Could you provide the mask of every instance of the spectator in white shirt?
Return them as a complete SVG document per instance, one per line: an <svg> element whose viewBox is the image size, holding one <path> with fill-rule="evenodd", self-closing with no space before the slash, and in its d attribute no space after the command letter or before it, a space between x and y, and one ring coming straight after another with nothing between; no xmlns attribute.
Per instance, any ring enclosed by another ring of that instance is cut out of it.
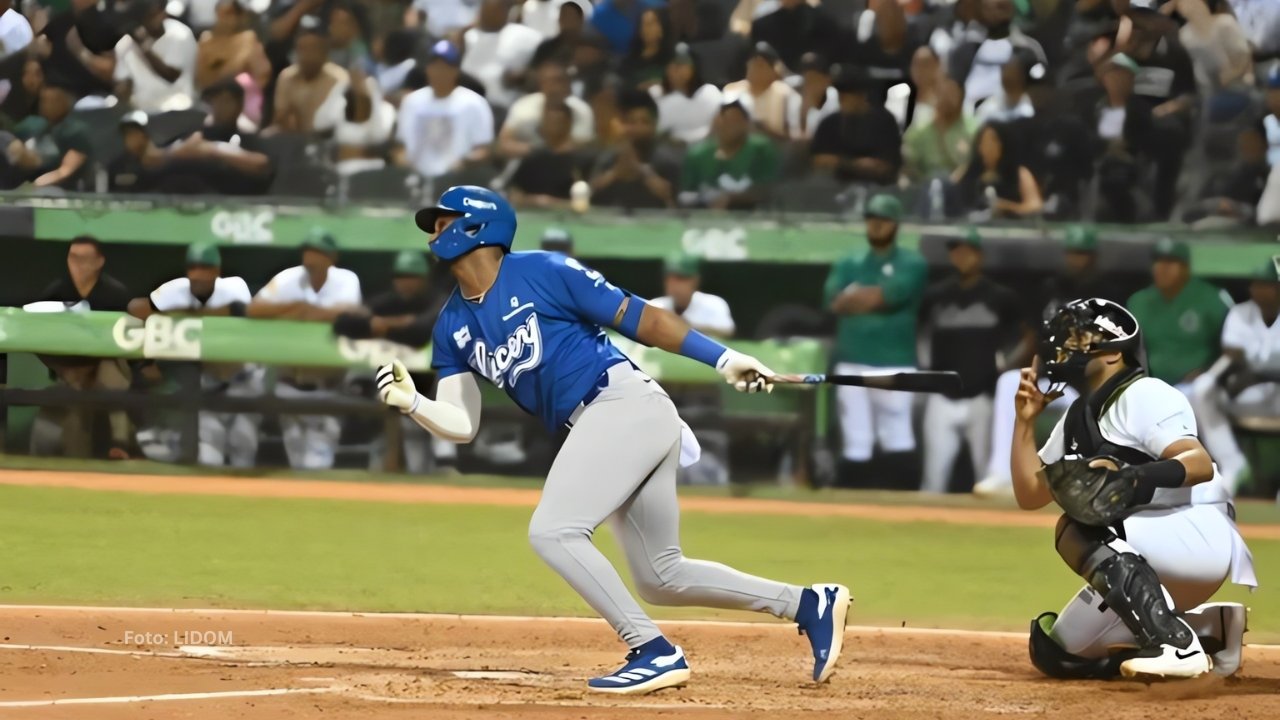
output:
<svg viewBox="0 0 1280 720"><path fill-rule="evenodd" d="M664 296L648 301L654 306L671 311L682 317L694 329L714 337L727 338L734 334L736 327L728 304L722 297L700 291L700 258L684 253L677 253L668 257L665 262Z"/></svg>
<svg viewBox="0 0 1280 720"><path fill-rule="evenodd" d="M27 18L17 10L13 9L11 0L0 0L0 58L5 58L27 47L32 41L34 37L33 30Z"/></svg>
<svg viewBox="0 0 1280 720"><path fill-rule="evenodd" d="M542 38L537 31L523 25L506 21L510 11L509 0L482 0L476 25L464 32L462 70L477 79L484 85L486 98L491 105L506 108L520 96L523 77Z"/></svg>
<svg viewBox="0 0 1280 720"><path fill-rule="evenodd" d="M590 19L593 8L590 0L525 0L521 6L520 13L521 23L526 26L536 31L545 39L554 37L560 33L559 21L560 7L567 3L573 3L580 8L586 20Z"/></svg>
<svg viewBox="0 0 1280 720"><path fill-rule="evenodd" d="M117 97L137 108L149 113L189 109L194 101L194 76L197 47L196 37L185 24L167 16L164 0L147 0L142 21L132 34L122 36L114 49L117 61L114 74Z"/></svg>
<svg viewBox="0 0 1280 720"><path fill-rule="evenodd" d="M422 24L424 17L427 31L433 38L444 38L475 23L480 0L413 0L409 20Z"/></svg>
<svg viewBox="0 0 1280 720"><path fill-rule="evenodd" d="M666 67L664 78L660 85L650 86L649 92L656 102L658 109L658 132L685 144L693 144L701 141L707 137L720 109L722 94L716 86L702 81L696 62L687 44L681 43L676 46L673 57Z"/></svg>
<svg viewBox="0 0 1280 720"><path fill-rule="evenodd" d="M303 242L302 264L281 271L257 294L248 309L248 316L332 323L343 312L364 312L359 278L352 271L336 267L338 252L336 240L326 231L316 227ZM297 469L327 469L332 467L341 429L338 417L318 415L282 415L280 422L286 454L291 467ZM299 368L281 368L275 391L281 398L331 398L345 373L328 370L317 371Z"/></svg>
<svg viewBox="0 0 1280 720"><path fill-rule="evenodd" d="M492 110L482 96L458 85L460 54L452 43L442 40L434 45L426 69L428 85L406 96L400 105L398 137L399 145L397 163L411 167L424 177L433 178L461 169L469 163L486 161L489 156L489 147L494 138Z"/></svg>
<svg viewBox="0 0 1280 720"><path fill-rule="evenodd" d="M1260 57L1274 58L1280 54L1280 3L1273 0L1229 0L1232 10L1254 49L1256 59Z"/></svg>
<svg viewBox="0 0 1280 720"><path fill-rule="evenodd" d="M1274 169L1280 167L1280 65L1276 65L1270 72L1265 83L1265 101L1267 113L1261 121L1262 130L1268 146L1267 155L1268 164Z"/></svg>
<svg viewBox="0 0 1280 720"><path fill-rule="evenodd" d="M571 136L574 142L581 144L590 143L595 137L595 123L594 114L590 106L580 98L571 95L567 66L557 59L547 59L537 67L535 73L538 92L525 95L512 104L498 137L497 152L502 158L513 159L522 158L530 153L536 144L544 108L547 103L565 103L569 108L573 117Z"/></svg>
<svg viewBox="0 0 1280 720"><path fill-rule="evenodd" d="M1005 123L1034 117L1035 113L1027 89L1029 81L1036 78L1036 73L1043 77L1044 67L1035 63L1028 68L1026 58L1015 52L1014 56L1001 69L1001 88L978 107L975 114L979 125L995 122ZM1033 63L1035 58L1029 58Z"/></svg>
<svg viewBox="0 0 1280 720"><path fill-rule="evenodd" d="M393 134L397 116L395 107L384 99L376 81L358 69L352 69L351 81L343 93L344 110L335 127L334 139L337 146L337 162L335 168L340 175L349 175L357 172L379 169L385 166L384 154Z"/></svg>
<svg viewBox="0 0 1280 720"><path fill-rule="evenodd" d="M830 65L817 53L807 52L800 59L799 74L793 83L797 92L786 99L786 120L787 136L793 140L810 140L819 123L826 117L840 111L838 94L831 82Z"/></svg>
<svg viewBox="0 0 1280 720"><path fill-rule="evenodd" d="M755 121L766 133L775 138L786 138L786 106L791 96L795 95L795 91L781 79L779 68L780 62L778 54L767 42L757 42L747 61L745 79L726 84L723 90L724 96L749 96Z"/></svg>

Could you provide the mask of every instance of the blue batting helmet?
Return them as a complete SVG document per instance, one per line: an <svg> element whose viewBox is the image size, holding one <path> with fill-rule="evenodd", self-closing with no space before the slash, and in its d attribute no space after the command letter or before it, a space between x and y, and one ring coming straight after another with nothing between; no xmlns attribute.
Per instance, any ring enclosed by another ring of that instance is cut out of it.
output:
<svg viewBox="0 0 1280 720"><path fill-rule="evenodd" d="M415 219L419 228L430 235L435 233L437 218L444 216L457 217L447 228L429 242L429 249L442 260L452 260L480 247L498 246L510 252L516 230L516 217L514 209L502 196L492 190L477 186L464 185L450 187L443 193L435 206L422 209L416 213Z"/></svg>

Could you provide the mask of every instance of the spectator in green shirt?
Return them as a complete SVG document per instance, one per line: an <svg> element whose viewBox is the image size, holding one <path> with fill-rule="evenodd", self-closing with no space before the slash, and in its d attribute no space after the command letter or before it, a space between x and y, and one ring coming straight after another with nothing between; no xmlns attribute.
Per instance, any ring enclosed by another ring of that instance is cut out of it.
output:
<svg viewBox="0 0 1280 720"><path fill-rule="evenodd" d="M938 86L935 112L932 117L924 122L913 124L905 133L903 150L906 175L914 181L927 180L941 176L949 176L965 163L971 152L973 136L979 126L974 117L963 109L963 89L955 80L945 79Z"/></svg>
<svg viewBox="0 0 1280 720"><path fill-rule="evenodd" d="M9 189L30 181L37 187L54 187L71 188L79 181L87 167L91 151L87 126L79 120L69 116L76 100L69 90L54 78L49 78L40 92L39 114L26 118L15 126L12 138L6 144L3 170L4 184Z"/></svg>
<svg viewBox="0 0 1280 720"><path fill-rule="evenodd" d="M1233 302L1224 291L1203 280L1191 277L1190 250L1186 243L1163 237L1154 245L1152 272L1153 284L1137 292L1129 299L1128 307L1140 323L1147 352L1148 374L1177 387L1189 396L1192 382L1218 358L1222 325Z"/></svg>
<svg viewBox="0 0 1280 720"><path fill-rule="evenodd" d="M824 287L824 304L838 316L835 355L835 373L851 373L912 369L916 364L916 322L927 276L927 264L919 253L899 247L896 242L902 207L897 197L875 194L866 206L866 233L870 247L843 258L834 265ZM837 483L844 487L876 487L915 490L919 484L912 419L912 396L908 393L843 386L836 389L843 445ZM877 443L883 453L878 468L869 466Z"/></svg>
<svg viewBox="0 0 1280 720"><path fill-rule="evenodd" d="M713 136L690 148L685 157L682 178L682 191L679 198L682 205L735 210L752 210L766 199L769 187L776 179L779 171L779 155L777 149L765 135L752 131L752 114L748 99L740 96L728 95L720 109L717 126Z"/></svg>

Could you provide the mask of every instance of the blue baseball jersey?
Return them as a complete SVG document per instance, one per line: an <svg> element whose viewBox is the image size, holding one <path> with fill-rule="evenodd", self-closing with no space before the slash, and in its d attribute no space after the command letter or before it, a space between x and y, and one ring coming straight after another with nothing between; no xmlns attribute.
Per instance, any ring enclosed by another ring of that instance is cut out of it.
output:
<svg viewBox="0 0 1280 720"><path fill-rule="evenodd" d="M442 310L434 330L432 364L441 378L472 371L505 391L523 410L539 417L551 432L563 425L606 369L628 358L610 342L602 328L611 325L627 293L606 281L599 272L586 268L576 260L557 253L532 251L509 253L503 261L495 283L478 302L464 299L456 288Z"/></svg>

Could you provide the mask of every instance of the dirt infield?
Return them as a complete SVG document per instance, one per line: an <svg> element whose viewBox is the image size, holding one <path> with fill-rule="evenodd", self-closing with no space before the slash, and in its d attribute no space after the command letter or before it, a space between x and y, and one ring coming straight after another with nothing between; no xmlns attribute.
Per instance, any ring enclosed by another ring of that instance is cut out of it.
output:
<svg viewBox="0 0 1280 720"><path fill-rule="evenodd" d="M216 476L176 476L12 470L0 470L0 484L166 494L223 495L250 497L303 498L404 503L465 504L534 507L541 491L534 489L468 487L444 485L342 482L287 479L251 479ZM1022 513L1009 510L895 505L873 505L807 502L753 498L683 497L680 502L682 510L726 514L752 514L858 518L888 522L930 522L993 526L1054 527L1056 516L1046 513ZM1240 524L1240 531L1247 539L1280 539L1280 525Z"/></svg>
<svg viewBox="0 0 1280 720"><path fill-rule="evenodd" d="M1027 665L1022 639L1010 635L851 629L846 646L849 655L829 685L814 688L805 678L811 667L806 644L787 624L669 623L668 633L684 645L695 673L689 687L638 698L602 698L583 691L586 675L615 667L622 651L601 621L431 616L0 607L0 718L187 719L191 720L325 718L462 720L605 718L789 719L817 717L964 720L1013 716L1123 720L1143 718L1228 718L1246 720L1280 717L1280 653L1251 648L1241 677L1147 686L1133 683L1066 683L1043 680Z"/></svg>

